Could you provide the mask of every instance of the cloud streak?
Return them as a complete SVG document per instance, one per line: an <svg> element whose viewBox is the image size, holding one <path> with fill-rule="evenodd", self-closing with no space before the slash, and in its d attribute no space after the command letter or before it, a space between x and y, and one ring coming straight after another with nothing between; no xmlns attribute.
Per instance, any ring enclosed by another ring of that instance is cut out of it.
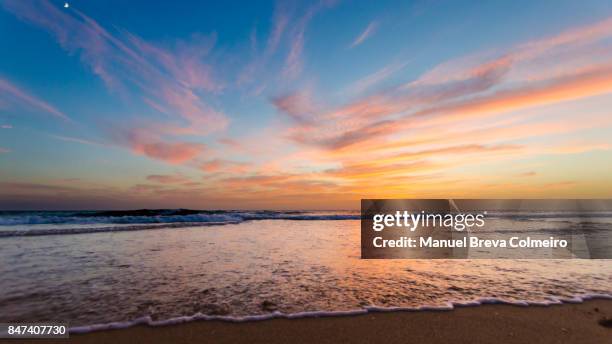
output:
<svg viewBox="0 0 612 344"><path fill-rule="evenodd" d="M153 110L161 112L167 116L167 120L160 123L149 122L137 130L150 132L149 136L166 137L162 142L130 142L129 146L137 153L173 163L184 162L196 156L202 146L183 142L174 142L173 136L187 134L196 134L203 135L222 130L228 125L228 118L206 102L201 94L221 92L223 84L214 79L212 68L203 62L214 45L214 38L194 34L189 42L179 41L176 45L176 51L172 52L152 44L125 30L117 29L111 32L93 19L75 9L61 10L46 0L36 3L9 0L3 3L4 7L22 20L49 31L67 52L80 55L82 61L114 92L126 92L132 88L138 89L143 101ZM15 91L5 84L0 83L0 88L9 90L34 105L58 116L64 117L62 113L44 103L38 102ZM129 142L130 138L126 137L120 141Z"/></svg>
<svg viewBox="0 0 612 344"><path fill-rule="evenodd" d="M349 87L349 92L358 94L362 93L367 90L387 79L400 71L407 65L407 61L402 63L393 63L382 68L375 72L360 79L354 83Z"/></svg>
<svg viewBox="0 0 612 344"><path fill-rule="evenodd" d="M97 146L106 146L105 144L85 139L73 137L64 136L60 135L50 135L50 137L61 141L77 143L86 145Z"/></svg>
<svg viewBox="0 0 612 344"><path fill-rule="evenodd" d="M181 184L191 182L191 179L188 178L182 175L149 175L145 178L149 181L158 183L163 184Z"/></svg>
<svg viewBox="0 0 612 344"><path fill-rule="evenodd" d="M306 39L305 36L307 27L309 23L315 15L326 8L332 7L336 2L332 0L320 0L314 4L311 5L305 10L303 15L297 19L295 24L290 32L289 43L289 52L286 58L284 67L282 73L285 78L289 80L297 78L303 69L303 60L302 56Z"/></svg>
<svg viewBox="0 0 612 344"><path fill-rule="evenodd" d="M7 80L0 78L0 100L15 103L49 114L55 117L66 121L70 120L68 116L53 106L46 102L37 98L11 83ZM3 125L2 128L8 128Z"/></svg>
<svg viewBox="0 0 612 344"><path fill-rule="evenodd" d="M374 34L378 28L378 24L379 25L377 21L371 21L367 26L353 41L350 46L350 48L354 48L360 45Z"/></svg>

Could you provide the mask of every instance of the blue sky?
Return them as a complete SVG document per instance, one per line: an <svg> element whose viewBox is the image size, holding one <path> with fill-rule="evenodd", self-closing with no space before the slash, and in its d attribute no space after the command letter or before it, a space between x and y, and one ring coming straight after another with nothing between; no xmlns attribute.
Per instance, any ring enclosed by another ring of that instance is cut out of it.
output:
<svg viewBox="0 0 612 344"><path fill-rule="evenodd" d="M612 4L606 1L515 1L499 2L423 1L220 2L68 1L30 1L0 0L0 89L0 208L129 208L140 207L245 208L354 208L361 197L507 197L609 197L612 193L609 177L610 107L609 59L611 54ZM569 168L577 160L593 166L591 173ZM316 201L325 194L327 204Z"/></svg>

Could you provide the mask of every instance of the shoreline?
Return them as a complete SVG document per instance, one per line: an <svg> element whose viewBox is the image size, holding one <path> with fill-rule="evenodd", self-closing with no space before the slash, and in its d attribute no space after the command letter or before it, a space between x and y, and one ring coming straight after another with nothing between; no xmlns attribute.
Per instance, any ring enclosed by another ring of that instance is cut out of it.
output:
<svg viewBox="0 0 612 344"><path fill-rule="evenodd" d="M370 343L374 342L397 343L415 342L420 343L486 343L490 342L503 343L599 343L612 342L612 329L609 322L612 317L612 299L592 299L579 303L521 306L505 304L485 304L477 306L459 306L452 310L376 311L357 315L310 317L304 317L295 319L275 318L267 320L239 322L216 320L200 320L171 325L159 326L137 325L122 329L102 330L79 334L71 334L69 339L45 339L45 343L153 343L184 343L203 342L226 343L312 343L330 343L347 342ZM41 342L39 338L20 342ZM15 342L12 340L0 340L1 344Z"/></svg>
<svg viewBox="0 0 612 344"><path fill-rule="evenodd" d="M549 301L538 302L525 300L511 301L495 298L482 298L470 301L451 301L439 306L425 305L414 307L384 307L370 306L355 310L333 311L309 311L293 313L282 313L278 312L255 315L238 316L226 315L214 315L198 314L182 316L160 320L153 320L149 315L128 321L121 321L78 326L69 328L70 334L83 334L101 331L125 329L136 326L144 326L159 327L183 324L195 321L218 321L234 323L256 322L277 319L291 319L341 317L363 315L373 313L403 312L448 311L463 307L477 307L485 305L506 305L523 307L534 306L544 306L581 303L591 300L612 300L612 294L581 294L570 298L550 297Z"/></svg>

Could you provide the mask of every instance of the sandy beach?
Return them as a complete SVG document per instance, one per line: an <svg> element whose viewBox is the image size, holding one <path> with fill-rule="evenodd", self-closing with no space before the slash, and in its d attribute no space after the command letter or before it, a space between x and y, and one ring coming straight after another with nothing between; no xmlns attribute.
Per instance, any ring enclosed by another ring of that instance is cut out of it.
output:
<svg viewBox="0 0 612 344"><path fill-rule="evenodd" d="M612 300L591 300L580 304L523 307L506 305L487 305L476 307L463 307L450 311L433 311L377 313L355 316L292 319L280 319L243 323L232 323L216 321L201 321L162 327L135 326L127 329L95 332L86 334L74 335L65 340L44 340L45 343L153 343L338 343L342 342L361 343L449 343L566 343L599 344L612 342L612 330L610 322L612 318ZM6 340L1 343L15 343Z"/></svg>

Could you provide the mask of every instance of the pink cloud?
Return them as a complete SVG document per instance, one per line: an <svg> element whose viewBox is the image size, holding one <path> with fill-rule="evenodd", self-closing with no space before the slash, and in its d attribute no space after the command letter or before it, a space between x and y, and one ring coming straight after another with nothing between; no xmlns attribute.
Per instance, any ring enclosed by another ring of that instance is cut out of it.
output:
<svg viewBox="0 0 612 344"><path fill-rule="evenodd" d="M500 61L478 69L471 73L464 79L450 81L440 85L414 84L407 88L403 86L388 89L382 92L356 100L346 105L333 109L310 114L311 121L319 123L317 128L310 127L305 123L289 131L288 135L297 141L303 143L311 142L317 145L337 147L360 140L364 137L396 132L403 127L410 126L413 121L402 121L401 127L396 125L397 120L390 120L386 118L403 114L410 115L410 110L424 109L448 102L453 99L462 98L486 91L497 85L508 70L508 64ZM284 106L281 110L287 113L296 107ZM303 104L306 99L302 97L298 98ZM367 80L368 84L378 80ZM312 104L316 100L308 99Z"/></svg>
<svg viewBox="0 0 612 344"><path fill-rule="evenodd" d="M161 135L156 131L145 127L131 126L124 127L122 126L110 125L105 128L105 131L114 144L121 146L130 148L135 153L139 155L143 155L153 159L160 160L172 164L181 164L189 162L193 160L204 152L206 145L200 143L168 138L167 136Z"/></svg>
<svg viewBox="0 0 612 344"><path fill-rule="evenodd" d="M555 35L527 42L519 46L519 54L523 58L529 58L546 52L561 46L575 45L582 46L587 45L595 41L608 37L612 34L612 18L608 18L592 24L571 28Z"/></svg>
<svg viewBox="0 0 612 344"><path fill-rule="evenodd" d="M216 172L220 170L224 165L222 161L218 160L214 160L212 161L206 162L201 164L200 167L201 170L207 172Z"/></svg>
<svg viewBox="0 0 612 344"><path fill-rule="evenodd" d="M318 111L318 107L314 104L314 100L309 90L303 90L301 91L295 92L278 97L272 99L273 105L280 111L288 115L295 120L302 123L306 123L312 120L312 116Z"/></svg>
<svg viewBox="0 0 612 344"><path fill-rule="evenodd" d="M558 78L502 90L482 96L448 103L440 106L435 105L417 112L416 115L427 115L438 114L463 117L493 114L566 101L608 93L612 92L612 65L594 66L591 70L581 71L575 74Z"/></svg>
<svg viewBox="0 0 612 344"><path fill-rule="evenodd" d="M173 164L181 164L193 159L202 152L205 146L202 144L186 142L135 142L132 147L136 153L145 155L149 157L167 162Z"/></svg>
<svg viewBox="0 0 612 344"><path fill-rule="evenodd" d="M137 36L125 31L126 41L132 44L137 53L146 58L152 68L167 72L180 84L190 89L199 89L211 92L216 92L221 90L223 86L220 82L213 77L213 70L211 66L207 65L202 62L210 53L216 41L216 35L206 36L199 34L194 34L189 42L179 41L177 44L177 51L173 53L149 43Z"/></svg>
<svg viewBox="0 0 612 344"><path fill-rule="evenodd" d="M442 63L420 77L415 83L442 83L454 79L465 78L488 66L492 67L497 63L510 64L516 68L524 67L526 63L540 60L535 69L530 69L528 75L529 79L544 78L538 75L546 75L555 70L557 65L561 65L563 70L568 70L575 58L583 58L585 67L592 66L594 61L593 44L612 36L612 17L592 24L571 28L554 35L533 40L513 46L507 49L482 52L455 59ZM564 59L563 63L555 63L558 58Z"/></svg>
<svg viewBox="0 0 612 344"><path fill-rule="evenodd" d="M0 147L0 153L8 153L12 151L6 148Z"/></svg>

